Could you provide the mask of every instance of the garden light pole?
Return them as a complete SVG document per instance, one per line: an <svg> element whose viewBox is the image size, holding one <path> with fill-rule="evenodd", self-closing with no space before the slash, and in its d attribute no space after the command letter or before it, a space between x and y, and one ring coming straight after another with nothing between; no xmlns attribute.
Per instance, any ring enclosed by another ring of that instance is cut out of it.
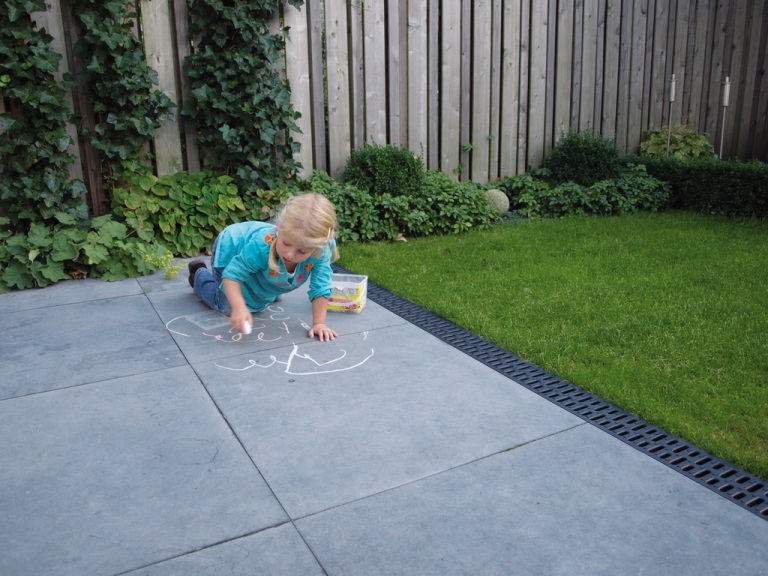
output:
<svg viewBox="0 0 768 576"><path fill-rule="evenodd" d="M728 76L726 76L725 81L723 85L722 95L722 99L721 103L723 108L720 140L719 155L721 160L723 156L723 144L725 125L725 118L728 105L729 107L730 89L730 80Z"/></svg>
<svg viewBox="0 0 768 576"><path fill-rule="evenodd" d="M667 144L666 155L669 156L670 146L671 141L672 121L672 105L675 100L676 80L674 72L671 77L670 85L669 104L668 127L668 139Z"/></svg>

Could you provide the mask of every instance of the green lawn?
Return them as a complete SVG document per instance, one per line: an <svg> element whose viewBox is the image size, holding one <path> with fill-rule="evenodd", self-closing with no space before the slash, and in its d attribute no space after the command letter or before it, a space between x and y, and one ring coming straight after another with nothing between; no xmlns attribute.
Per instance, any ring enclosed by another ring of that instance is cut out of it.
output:
<svg viewBox="0 0 768 576"><path fill-rule="evenodd" d="M768 222L738 222L720 217L685 213L642 214L612 218L582 217L504 225L460 236L413 239L405 243L347 244L341 247L341 265L449 320L519 356L764 479L768 479Z"/></svg>

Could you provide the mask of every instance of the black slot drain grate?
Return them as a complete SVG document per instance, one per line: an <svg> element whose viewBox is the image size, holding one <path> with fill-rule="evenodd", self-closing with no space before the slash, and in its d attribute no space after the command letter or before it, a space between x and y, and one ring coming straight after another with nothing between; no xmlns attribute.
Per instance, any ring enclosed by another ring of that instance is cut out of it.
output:
<svg viewBox="0 0 768 576"><path fill-rule="evenodd" d="M768 483L641 419L562 379L524 360L369 281L368 286L368 298L409 322L590 423L762 518L768 521ZM350 273L339 266L334 266L336 272Z"/></svg>

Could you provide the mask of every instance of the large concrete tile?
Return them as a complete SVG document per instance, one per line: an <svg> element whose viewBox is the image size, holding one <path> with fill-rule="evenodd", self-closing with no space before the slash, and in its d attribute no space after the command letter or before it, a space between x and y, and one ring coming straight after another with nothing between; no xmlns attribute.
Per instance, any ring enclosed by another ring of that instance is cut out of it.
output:
<svg viewBox="0 0 768 576"><path fill-rule="evenodd" d="M137 568L285 522L287 517L189 367L181 367L0 402L0 530L0 575L106 575Z"/></svg>
<svg viewBox="0 0 768 576"><path fill-rule="evenodd" d="M406 325L345 336L333 342L299 345L195 365L196 371L291 517L296 518L361 498L542 437L583 423L578 419L411 325Z"/></svg>
<svg viewBox="0 0 768 576"><path fill-rule="evenodd" d="M304 287L284 296L266 310L254 315L254 324L252 334L246 336L231 328L229 318L212 310L200 302L187 283L184 290L166 290L149 293L148 297L189 362L195 363L273 349L312 342L307 333L312 321L311 306ZM341 335L359 333L377 328L406 324L402 318L373 303L369 302L360 314L329 312L326 323Z"/></svg>
<svg viewBox="0 0 768 576"><path fill-rule="evenodd" d="M297 527L329 575L389 574L452 575L464 574L637 575L765 574L768 563L768 523L591 426L586 425L403 487L297 521Z"/></svg>
<svg viewBox="0 0 768 576"><path fill-rule="evenodd" d="M182 266L179 270L170 280L161 269L152 274L138 278L137 281L145 293L153 293L163 291L179 291L192 292L188 282L188 272L187 263L198 258L177 258L172 261L172 266ZM208 265L210 258L206 256L200 256Z"/></svg>
<svg viewBox="0 0 768 576"><path fill-rule="evenodd" d="M97 300L138 294L142 291L136 279L130 279L114 282L108 282L92 279L62 281L42 289L29 289L0 294L0 313L42 308L82 302L91 302Z"/></svg>
<svg viewBox="0 0 768 576"><path fill-rule="evenodd" d="M209 548L136 571L128 572L129 576L245 576L265 575L276 576L308 576L325 574L292 524L285 524L259 533Z"/></svg>
<svg viewBox="0 0 768 576"><path fill-rule="evenodd" d="M144 295L135 295L39 309L0 313L0 359L3 377L0 381L0 399L161 369L184 364L184 358Z"/></svg>

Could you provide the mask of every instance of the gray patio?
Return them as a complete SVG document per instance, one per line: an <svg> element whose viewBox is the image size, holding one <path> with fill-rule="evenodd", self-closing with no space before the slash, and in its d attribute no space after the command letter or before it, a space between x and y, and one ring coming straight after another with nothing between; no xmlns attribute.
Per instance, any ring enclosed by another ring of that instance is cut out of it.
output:
<svg viewBox="0 0 768 576"><path fill-rule="evenodd" d="M165 575L584 574L768 574L768 521L626 444L369 300L362 314L329 314L329 322L342 336L330 344L308 340L303 326L311 317L305 292L291 294L262 314L249 337L230 330L226 319L206 309L191 292L183 272L169 282L161 274L119 282L69 281L46 288L0 295L0 345L3 377L0 389L0 575Z"/></svg>

